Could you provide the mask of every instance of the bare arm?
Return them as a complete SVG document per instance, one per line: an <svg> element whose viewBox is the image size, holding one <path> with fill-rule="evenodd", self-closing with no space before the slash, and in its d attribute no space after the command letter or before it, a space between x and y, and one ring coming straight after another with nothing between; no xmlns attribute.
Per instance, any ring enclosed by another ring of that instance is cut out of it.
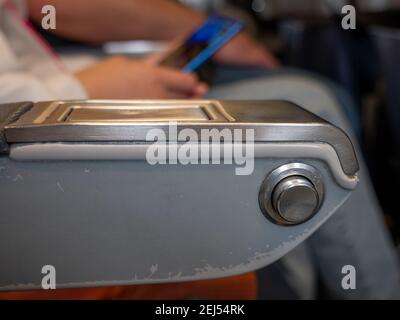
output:
<svg viewBox="0 0 400 320"><path fill-rule="evenodd" d="M30 16L39 24L43 16L40 11L44 5L50 4L55 6L57 14L57 34L71 39L95 44L109 41L146 39L153 40L170 40L182 37L200 25L205 18L203 15L172 0L82 0L78 1L64 0L27 0ZM271 53L245 33L242 33L217 53L216 60L224 63L240 65L246 65L270 68L278 67L279 63Z"/></svg>
<svg viewBox="0 0 400 320"><path fill-rule="evenodd" d="M29 10L31 17L35 22L40 23L43 16L41 12L43 6L50 4L56 8L57 16L57 28L54 32L65 37L90 43L101 43L113 40L145 39L162 40L169 40L188 33L205 19L202 15L174 1L158 0L83 0L79 1L63 0L27 0Z"/></svg>

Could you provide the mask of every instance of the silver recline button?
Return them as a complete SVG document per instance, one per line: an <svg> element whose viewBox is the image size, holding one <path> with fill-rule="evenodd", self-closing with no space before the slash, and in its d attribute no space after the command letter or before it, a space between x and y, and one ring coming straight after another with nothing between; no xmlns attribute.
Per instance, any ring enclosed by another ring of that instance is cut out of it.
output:
<svg viewBox="0 0 400 320"><path fill-rule="evenodd" d="M298 225L306 222L316 215L323 204L324 200L324 185L321 173L313 166L303 163L290 163L279 167L268 174L261 186L259 194L259 204L262 211L268 219L277 224L285 226Z"/></svg>
<svg viewBox="0 0 400 320"><path fill-rule="evenodd" d="M318 207L319 199L318 193L312 183L306 178L299 176L293 176L285 179L278 184L273 193L273 204L274 208L281 217L283 219L289 223L297 224L308 220L316 211Z"/></svg>

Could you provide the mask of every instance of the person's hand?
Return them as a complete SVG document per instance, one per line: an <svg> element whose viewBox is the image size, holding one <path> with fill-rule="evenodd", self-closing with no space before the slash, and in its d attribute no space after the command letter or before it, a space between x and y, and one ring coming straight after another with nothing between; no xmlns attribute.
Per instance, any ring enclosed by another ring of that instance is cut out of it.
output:
<svg viewBox="0 0 400 320"><path fill-rule="evenodd" d="M208 89L206 85L200 82L194 74L186 74L178 70L158 66L148 62L139 60L135 60L119 56L107 59L76 74L76 76L86 90L90 98L95 99L176 99L199 98L205 94Z"/></svg>
<svg viewBox="0 0 400 320"><path fill-rule="evenodd" d="M226 64L241 66L250 66L267 68L272 69L279 67L280 65L279 61L269 51L259 44L246 33L242 32L226 44L215 56L215 61Z"/></svg>

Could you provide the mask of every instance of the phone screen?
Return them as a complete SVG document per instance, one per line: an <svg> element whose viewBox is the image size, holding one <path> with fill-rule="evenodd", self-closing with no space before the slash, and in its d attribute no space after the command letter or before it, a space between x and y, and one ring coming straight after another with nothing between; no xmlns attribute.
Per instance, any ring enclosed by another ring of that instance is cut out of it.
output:
<svg viewBox="0 0 400 320"><path fill-rule="evenodd" d="M186 72L192 72L197 70L200 66L214 55L219 49L236 35L243 29L243 23L234 19L218 16L211 17L201 26L181 45L165 58L160 64L163 65L180 69Z"/></svg>

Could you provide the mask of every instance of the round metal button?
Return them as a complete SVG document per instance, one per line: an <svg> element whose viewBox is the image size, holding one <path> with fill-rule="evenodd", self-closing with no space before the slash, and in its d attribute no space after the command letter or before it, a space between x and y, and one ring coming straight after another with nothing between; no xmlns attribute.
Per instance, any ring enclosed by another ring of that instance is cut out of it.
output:
<svg viewBox="0 0 400 320"><path fill-rule="evenodd" d="M283 220L289 223L296 224L304 222L314 215L318 208L320 200L315 186L306 178L302 176L291 176L284 179L277 184L272 195L272 203L275 210Z"/></svg>
<svg viewBox="0 0 400 320"><path fill-rule="evenodd" d="M265 217L278 225L287 226L295 226L304 223L316 215L323 204L325 192L323 177L317 169L305 163L298 162L285 164L271 171L266 177L261 185L258 197L260 208Z"/></svg>

